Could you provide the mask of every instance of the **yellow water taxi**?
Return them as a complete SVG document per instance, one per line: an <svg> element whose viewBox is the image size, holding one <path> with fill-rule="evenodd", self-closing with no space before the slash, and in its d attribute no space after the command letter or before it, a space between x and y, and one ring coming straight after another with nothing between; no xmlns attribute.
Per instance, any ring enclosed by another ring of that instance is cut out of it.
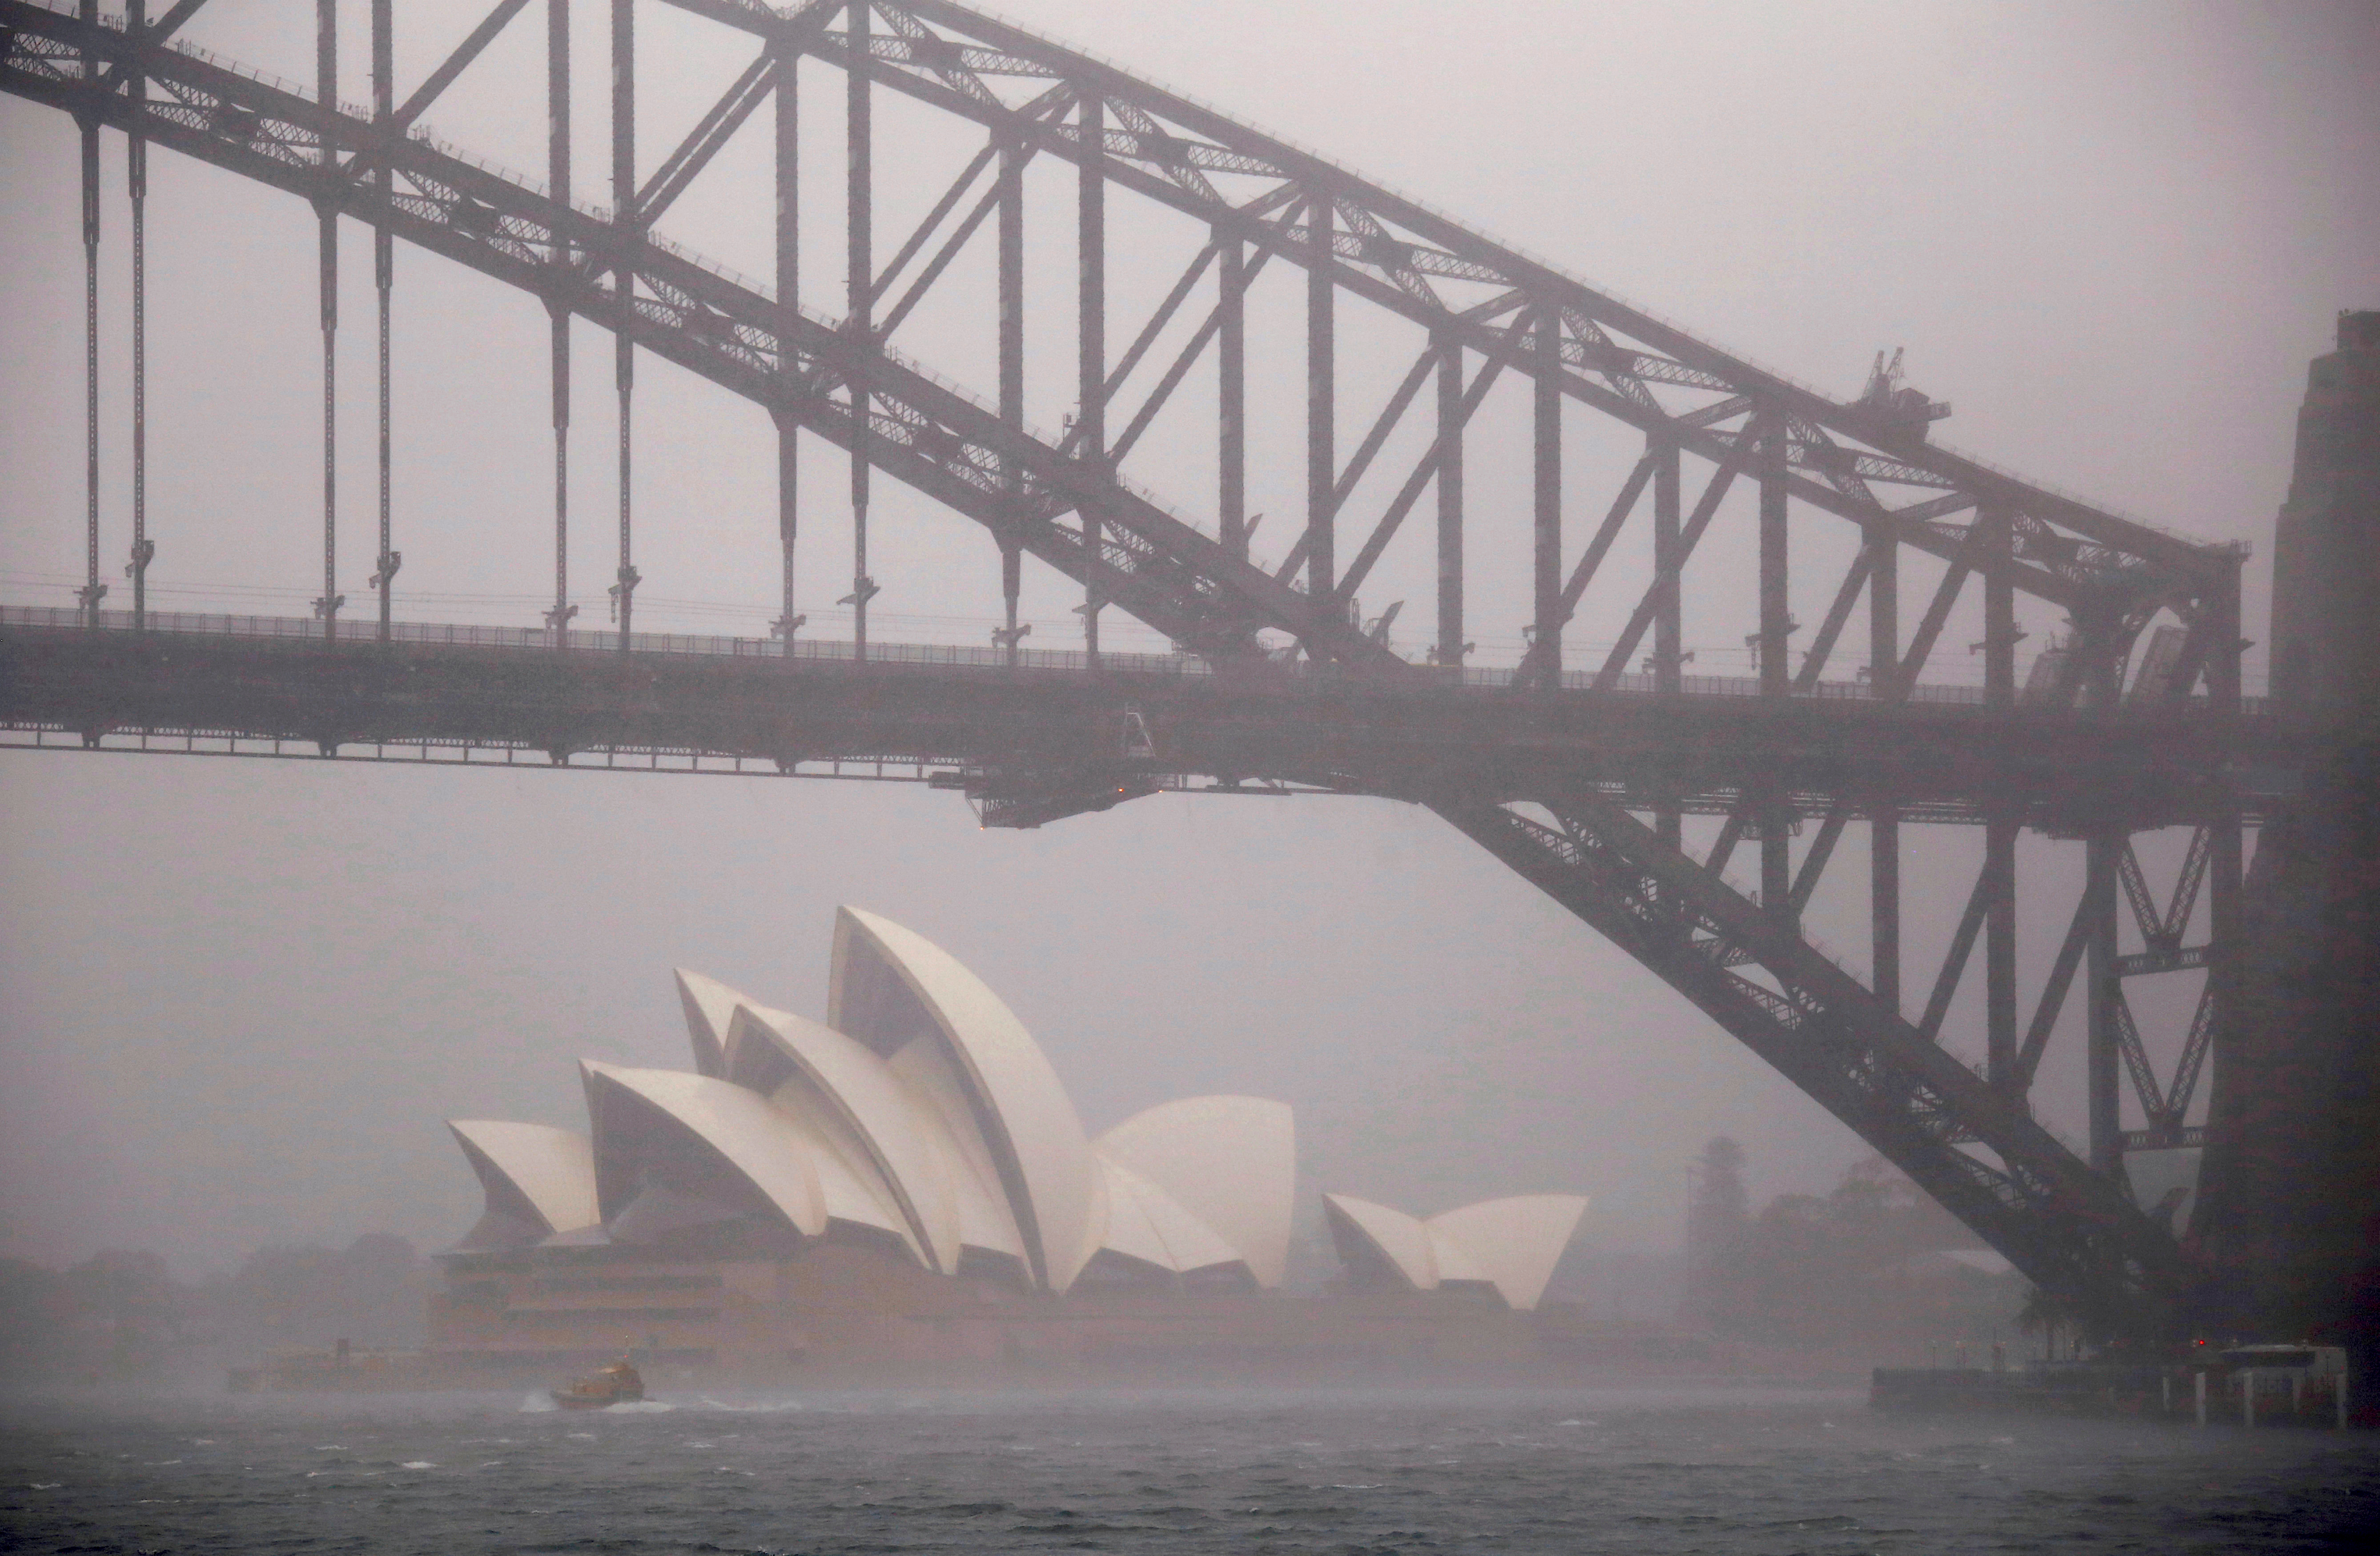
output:
<svg viewBox="0 0 2380 1556"><path fill-rule="evenodd" d="M566 1409L601 1409L614 1404L640 1402L644 1397L644 1385L640 1375L625 1356L589 1376L574 1380L566 1389L551 1391L551 1396L557 1406Z"/></svg>

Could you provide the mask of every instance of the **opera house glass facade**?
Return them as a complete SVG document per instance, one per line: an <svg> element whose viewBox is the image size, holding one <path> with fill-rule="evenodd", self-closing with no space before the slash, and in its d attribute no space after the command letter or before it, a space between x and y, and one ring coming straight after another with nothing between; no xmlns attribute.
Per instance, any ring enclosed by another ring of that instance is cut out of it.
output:
<svg viewBox="0 0 2380 1556"><path fill-rule="evenodd" d="M695 1066L691 1072L580 1064L589 1131L475 1119L449 1124L484 1190L485 1213L443 1259L447 1279L431 1304L432 1347L458 1371L536 1370L632 1348L660 1366L759 1380L841 1364L1077 1366L1142 1356L1252 1355L1358 1343L1367 1318L1394 1326L1434 1312L1470 1321L1534 1308L1586 1201L1547 1195L1495 1201L1421 1221L1345 1196L1326 1197L1343 1296L1281 1300L1297 1193L1293 1118L1283 1102L1215 1095L1162 1103L1091 1137L1035 1039L994 992L941 947L881 917L845 907L836 920L826 1020L773 1010L698 974L676 974Z"/></svg>

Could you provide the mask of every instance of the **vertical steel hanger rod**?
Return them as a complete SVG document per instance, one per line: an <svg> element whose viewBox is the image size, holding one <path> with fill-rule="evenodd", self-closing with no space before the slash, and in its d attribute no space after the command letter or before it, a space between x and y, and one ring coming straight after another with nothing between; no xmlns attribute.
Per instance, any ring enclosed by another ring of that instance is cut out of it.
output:
<svg viewBox="0 0 2380 1556"><path fill-rule="evenodd" d="M377 220L374 228L374 271L377 299L378 432L378 504L379 539L377 569L371 581L379 593L378 639L387 641L392 636L393 581L402 560L393 548L392 342L394 243L389 221L394 173L384 162L374 173ZM373 0L371 18L373 109L375 123L387 134L393 114L393 0Z"/></svg>
<svg viewBox="0 0 2380 1556"><path fill-rule="evenodd" d="M1549 308L1539 314L1535 328L1534 428L1533 444L1534 544L1533 553L1535 656L1542 687L1559 690L1562 667L1560 638L1565 615L1560 566L1562 470L1560 439L1560 320L1557 311Z"/></svg>
<svg viewBox="0 0 2380 1556"><path fill-rule="evenodd" d="M872 308L874 279L872 254L872 138L869 50L870 15L868 0L852 0L848 10L846 85L846 284L848 323L856 354L863 358L873 346ZM863 372L855 372L848 383L852 417L850 486L853 526L854 588L844 602L853 604L855 657L864 663L868 652L868 609L869 598L878 591L868 568L868 395Z"/></svg>
<svg viewBox="0 0 2380 1556"><path fill-rule="evenodd" d="M1870 802L1872 984L1879 1001L1897 1015L1900 1010L1900 816L1896 795L1876 795ZM1871 698L1898 700L1901 661L1899 625L1899 537L1891 522L1880 522L1869 527L1864 541L1869 557L1869 649L1867 668Z"/></svg>
<svg viewBox="0 0 2380 1556"><path fill-rule="evenodd" d="M572 407L570 310L561 295L562 279L572 268L572 254L558 234L550 247L548 263L557 279L547 298L550 324L551 414L553 440L554 600L545 617L554 649L567 650L570 622L578 611L569 601L568 561L569 432ZM571 199L572 159L570 0L547 0L547 82L549 111L549 186L555 201L567 204Z"/></svg>
<svg viewBox="0 0 2380 1556"><path fill-rule="evenodd" d="M2014 590L2010 572L2013 529L2006 510L1989 506L1978 514L1975 523L1988 527L1988 555L1985 576L1985 634L1984 640L1985 700L1994 710L2005 711L2015 707L2015 649L2019 637L2014 615Z"/></svg>
<svg viewBox="0 0 2380 1556"><path fill-rule="evenodd" d="M1654 461L1653 561L1655 592L1653 667L1657 695L1672 698L1682 694L1683 663L1681 533L1680 528L1681 456L1676 441L1657 436L1649 441L1648 451Z"/></svg>
<svg viewBox="0 0 2380 1556"><path fill-rule="evenodd" d="M2110 1174L2121 1167L2123 1150L2119 1093L2121 975L2118 966L2118 862L2124 845L2123 833L2102 826L2087 837L2082 911L2085 927L2085 967L2087 1015L2086 1057L2087 1109L2090 1164L2095 1171Z"/></svg>
<svg viewBox="0 0 2380 1556"><path fill-rule="evenodd" d="M2016 849L2022 814L2004 810L1987 819L1985 871L1992 884L1986 934L1986 1072L1993 1085L2014 1097L2022 1095L2018 1067L2017 919ZM1997 711L2011 711L2015 703L2014 650L2017 639L2010 574L2012 529L2007 511L1989 505L1979 512L1973 522L1985 528L1989 559L1985 565L1985 675L1986 702Z"/></svg>
<svg viewBox="0 0 2380 1556"><path fill-rule="evenodd" d="M1245 244L1235 236L1225 236L1219 230L1214 240L1219 257L1218 284L1218 492L1220 532L1226 553L1244 563L1247 555L1245 497Z"/></svg>
<svg viewBox="0 0 2380 1556"><path fill-rule="evenodd" d="M101 602L107 589L99 579L100 462L98 284L100 217L99 121L93 116L79 120L81 164L82 232L86 266L86 583L78 595L87 626L97 627ZM81 72L86 82L97 79L100 63L95 53L85 53ZM88 26L97 25L97 0L81 0L80 19Z"/></svg>
<svg viewBox="0 0 2380 1556"><path fill-rule="evenodd" d="M782 32L775 48L773 77L774 103L775 248L779 397L774 416L777 443L778 514L781 553L781 614L772 626L790 660L797 630L805 622L796 608L796 545L798 531L798 419L790 402L797 391L797 358L793 345L799 323L799 171L798 52Z"/></svg>
<svg viewBox="0 0 2380 1556"><path fill-rule="evenodd" d="M1790 419L1779 414L1771 419L1758 453L1760 461L1758 526L1759 618L1757 641L1758 676L1763 696L1781 698L1791 693L1788 639L1792 628L1789 614L1788 477Z"/></svg>
<svg viewBox="0 0 2380 1556"><path fill-rule="evenodd" d="M1995 813L1986 821L1984 873L1985 891L1985 985L1986 1074L1993 1085L2013 1094L2017 1092L2016 1070L2018 1032L2016 846L2022 825L2019 816Z"/></svg>
<svg viewBox="0 0 2380 1556"><path fill-rule="evenodd" d="M1654 671L1656 694L1668 699L1682 695L1682 624L1681 520L1681 453L1676 440L1655 435L1648 439L1648 456L1653 462ZM1673 799L1655 808L1655 826L1658 835L1671 847L1682 846L1682 812Z"/></svg>
<svg viewBox="0 0 2380 1556"><path fill-rule="evenodd" d="M1781 699L1791 695L1788 636L1793 629L1789 612L1788 535L1788 480L1791 419L1780 412L1770 418L1767 435L1759 446L1760 472L1758 498L1759 625L1757 638L1758 673L1762 696ZM1761 902L1770 913L1791 918L1790 893L1791 812L1779 796L1772 794L1758 800L1761 849Z"/></svg>
<svg viewBox="0 0 2380 1556"><path fill-rule="evenodd" d="M1024 421L1024 214L1022 173L1028 152L1021 140L1012 137L1001 141L997 176L999 410L1002 422L1020 431ZM1023 630L1018 623L1022 546L1016 529L1023 501L1022 473L1010 462L1004 471L1009 504L1008 526L997 538L1001 555L1003 625L995 639L1004 648L1011 669L1020 663Z"/></svg>
<svg viewBox="0 0 2380 1556"><path fill-rule="evenodd" d="M1437 407L1438 419L1436 485L1437 492L1438 663L1460 671L1470 646L1464 641L1463 435L1465 417L1462 344L1458 335L1447 331L1438 338Z"/></svg>
<svg viewBox="0 0 2380 1556"><path fill-rule="evenodd" d="M635 156L635 44L633 0L612 0L613 119L612 161L615 237L619 249L615 272L615 298L620 317L615 334L615 377L618 398L619 562L613 595L616 602L619 649L627 652L631 643L633 595L640 577L632 561L632 404L634 353L629 325L635 308L635 253L641 237Z"/></svg>
<svg viewBox="0 0 2380 1556"><path fill-rule="evenodd" d="M1078 164L1078 413L1075 433L1078 458L1096 471L1104 468L1108 454L1105 428L1106 379L1105 313L1105 112L1097 93L1087 91L1080 96L1078 126L1082 155ZM1083 607L1085 650L1093 669L1098 668L1102 587L1101 527L1097 513L1087 505L1078 509L1084 540L1085 597Z"/></svg>
<svg viewBox="0 0 2380 1556"><path fill-rule="evenodd" d="M1318 602L1329 599L1336 584L1334 508L1338 471L1335 456L1335 290L1331 252L1337 215L1330 200L1317 199L1307 206L1306 233L1311 252L1307 271L1306 307L1307 431L1306 557L1309 595Z"/></svg>
<svg viewBox="0 0 2380 1556"><path fill-rule="evenodd" d="M134 630L140 631L147 626L145 573L155 550L148 539L146 523L145 256L146 139L137 128L128 135L128 190L130 211L131 261L131 365L132 376L131 510L133 536L126 574L132 581ZM146 30L145 0L127 0L126 30L128 39L138 41ZM127 87L137 125L147 95L145 75L135 68L128 77Z"/></svg>
<svg viewBox="0 0 2380 1556"><path fill-rule="evenodd" d="M324 641L336 641L336 612L345 603L336 588L336 355L338 261L337 205L328 197L318 200L321 324L323 365L322 429L323 593L314 605L322 622ZM339 111L336 73L336 0L317 0L318 101L325 115L320 140L321 175L326 184L338 177L336 142L330 124Z"/></svg>

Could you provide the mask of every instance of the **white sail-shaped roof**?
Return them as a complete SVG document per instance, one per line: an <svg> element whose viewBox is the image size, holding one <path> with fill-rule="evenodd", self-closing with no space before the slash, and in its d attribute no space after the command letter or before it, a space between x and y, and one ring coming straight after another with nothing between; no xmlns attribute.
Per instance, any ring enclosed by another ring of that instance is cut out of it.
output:
<svg viewBox="0 0 2380 1556"><path fill-rule="evenodd" d="M1013 1261L1016 1270L1030 1280L1031 1262L991 1152L978 1124L978 1111L956 1065L939 1035L912 1041L892 1054L887 1064L929 1126L926 1134L942 1166L942 1176L950 1190L961 1258L970 1248Z"/></svg>
<svg viewBox="0 0 2380 1556"><path fill-rule="evenodd" d="M815 1163L814 1141L797 1122L757 1094L719 1078L670 1071L627 1068L582 1060L592 1103L597 1086L613 1086L665 1114L703 1142L769 1202L798 1233L810 1237L823 1234L830 1217ZM595 1154L607 1220L624 1209L629 1194L607 1151L604 1108L589 1106L596 1122Z"/></svg>
<svg viewBox="0 0 2380 1556"><path fill-rule="evenodd" d="M727 1033L735 1006L745 998L729 987L705 976L678 967L674 974L697 1071L706 1076L719 1077L726 1076L725 1052Z"/></svg>
<svg viewBox="0 0 2380 1556"><path fill-rule="evenodd" d="M1482 1265L1460 1244L1439 1229L1434 1222L1425 1221L1420 1223L1429 1241L1432 1263L1439 1285L1493 1285L1492 1278Z"/></svg>
<svg viewBox="0 0 2380 1556"><path fill-rule="evenodd" d="M769 1100L797 1125L809 1143L811 1165L817 1177L829 1230L855 1228L889 1234L919 1264L932 1269L930 1258L914 1238L906 1219L848 1124L805 1081L789 1081Z"/></svg>
<svg viewBox="0 0 2380 1556"><path fill-rule="evenodd" d="M918 1029L920 1014L947 1048L1036 1276L1050 1290L1064 1292L1091 1256L1104 1218L1105 1184L1071 1101L1038 1046L1003 1002L956 959L914 932L872 914L844 906L837 916L828 1023L889 1057L927 1033Z"/></svg>
<svg viewBox="0 0 2380 1556"><path fill-rule="evenodd" d="M1285 1103L1253 1097L1205 1096L1164 1103L1135 1115L1099 1137L1094 1150L1148 1181L1232 1246L1260 1286L1277 1288L1285 1274L1294 1204L1296 1161L1293 1114Z"/></svg>
<svg viewBox="0 0 2380 1556"><path fill-rule="evenodd" d="M1470 1205L1432 1217L1427 1225L1441 1248L1450 1244L1461 1248L1513 1310L1528 1311L1536 1307L1590 1201L1584 1196L1539 1195L1507 1197ZM1448 1272L1441 1254L1441 1280L1453 1278Z"/></svg>
<svg viewBox="0 0 2380 1556"><path fill-rule="evenodd" d="M1589 1202L1585 1197L1558 1195L1523 1196L1481 1202L1442 1213L1425 1222L1389 1208L1342 1195L1325 1195L1326 1209L1342 1260L1359 1280L1381 1280L1414 1290L1430 1290L1451 1284L1489 1286L1513 1310L1534 1310Z"/></svg>
<svg viewBox="0 0 2380 1556"><path fill-rule="evenodd" d="M1341 1259L1358 1276L1378 1276L1409 1290L1436 1290L1439 1281L1435 1254L1427 1229L1415 1218L1385 1206L1341 1194L1324 1195L1325 1210Z"/></svg>
<svg viewBox="0 0 2380 1556"><path fill-rule="evenodd" d="M1162 1189L1123 1164L1101 1155L1099 1159L1106 1182L1107 1222L1100 1248L1169 1273L1179 1274L1247 1263L1242 1253Z"/></svg>
<svg viewBox="0 0 2380 1556"><path fill-rule="evenodd" d="M837 917L827 1024L762 1006L718 980L681 968L675 978L697 1074L585 1064L593 1141L528 1125L466 1120L455 1129L488 1194L489 1210L464 1246L516 1247L554 1239L786 1254L839 1226L884 1235L929 1270L1026 1282L1062 1294L1100 1254L1179 1276L1220 1270L1229 1282L1277 1285L1284 1273L1294 1187L1294 1125L1285 1105L1246 1097L1199 1097L1150 1109L1111 1130L1095 1149L1045 1055L1011 1010L964 966L919 935L874 915L845 907ZM1430 1258L1427 1233L1404 1238L1408 1259Z"/></svg>
<svg viewBox="0 0 2380 1556"><path fill-rule="evenodd" d="M584 1134L554 1126L508 1121L455 1120L447 1124L473 1168L485 1194L486 1217L519 1224L521 1236L540 1236L576 1231L601 1222L590 1141Z"/></svg>
<svg viewBox="0 0 2380 1556"><path fill-rule="evenodd" d="M912 1250L928 1268L953 1272L959 1258L958 1219L943 1157L929 1137L933 1127L887 1063L856 1040L812 1020L747 1003L738 1005L728 1030L729 1078L800 1112L795 1094L806 1094L823 1114L819 1131L856 1160L850 1164L873 1195L900 1217Z"/></svg>

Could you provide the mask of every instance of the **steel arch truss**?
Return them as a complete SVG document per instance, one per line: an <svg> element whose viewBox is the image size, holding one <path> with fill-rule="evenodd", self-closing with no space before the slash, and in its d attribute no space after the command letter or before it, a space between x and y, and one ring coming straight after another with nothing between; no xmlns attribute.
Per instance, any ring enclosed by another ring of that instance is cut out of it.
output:
<svg viewBox="0 0 2380 1556"><path fill-rule="evenodd" d="M643 182L631 213L567 205L413 132L419 112L520 6L506 0L399 111L376 120L342 114L171 43L162 24L141 39L9 0L8 89L270 182L526 287L767 406L844 448L864 430L872 461L1080 578L1099 565L1109 600L1202 653L1242 653L1259 625L1291 633L1315 658L1380 667L1388 656L1345 619L1354 593L1440 468L1487 387L1506 369L1644 432L1649 450L1572 565L1561 556L1558 517L1540 556L1535 669L1551 670L1561 631L1619 530L1645 508L1645 475L1682 452L1711 462L1714 493L1750 472L1779 508L1789 499L1858 525L1866 541L1803 663L1814 682L1857 598L1904 545L1950 568L1894 680L1914 686L1949 609L1970 579L2064 606L2078 639L2045 695L2112 699L2139 630L2162 608L2188 628L2165 695L2237 697L2237 553L2180 541L2005 476L1741 361L1342 171L1104 66L954 6L871 4L865 52L869 79L986 126L992 140L875 283L880 296L930 248L932 256L867 329L807 313L660 240L651 225L759 103L775 73L801 56L849 67L852 6L816 0L783 13L741 0L663 0L759 36L766 47L682 145ZM1306 529L1274 579L1247 565L1239 516L1226 510L1210 530L1162 509L1113 474L1196 354L1227 332L1225 297L1108 447L1026 437L1015 420L936 380L883 346L997 202L996 186L953 223L961 195L1002 151L1055 157L1201 220L1215 236L1102 383L1102 402L1123 384L1202 274L1282 260L1423 326L1431 343L1350 461L1338 465L1321 438ZM1433 367L1468 353L1481 365L1342 571L1334 565L1337 521ZM1610 685L1676 587L1715 503L1698 508L1597 678ZM1460 578L1441 585L1440 648L1460 656ZM385 166L400 185L380 207L370 175ZM625 308L601 278L624 269L633 276ZM121 90L135 76L164 95L139 102ZM852 384L867 389L872 414L854 422ZM1780 619L1760 624L1763 645L1795 629ZM87 55L109 61L106 74L85 75Z"/></svg>
<svg viewBox="0 0 2380 1556"><path fill-rule="evenodd" d="M1295 590L1231 555L1211 537L1087 461L1073 460L882 346L860 341L838 323L793 308L600 209L571 206L419 135L386 133L368 119L329 112L284 87L180 48L145 47L18 0L0 0L0 18L12 30L0 87L144 138L369 222L384 218L399 236L582 316L849 449L855 443L851 387L866 390L866 456L871 463L995 531L1016 535L1038 558L1079 579L1092 571L1083 517L1093 516L1105 597L1195 650L1225 659L1248 653L1256 626L1276 626L1330 658L1359 664L1393 663L1384 649L1320 613ZM104 59L138 63L154 96L138 102L81 72L87 42ZM325 141L398 175L387 203L349 168L324 163ZM625 302L606 278L623 266L635 277Z"/></svg>
<svg viewBox="0 0 2380 1556"><path fill-rule="evenodd" d="M2186 1268L2173 1236L2137 1210L2119 1176L2092 1171L2032 1118L2021 1096L1975 1073L1808 942L1789 916L1750 902L1666 843L1612 796L1584 787L1526 796L1547 820L1474 796L1434 802L1441 815L1659 976L1868 1141L2042 1286L2088 1296L2105 1323L2142 1319L2141 1301L2170 1300L2185 1282ZM1997 1160L1986 1161L1968 1148L1985 1147Z"/></svg>
<svg viewBox="0 0 2380 1556"><path fill-rule="evenodd" d="M1833 650L1864 599L1868 609L1867 701L1909 703L1964 591L1982 594L1986 699L2003 716L2118 726L2126 701L2230 716L2240 711L2240 551L2184 542L1930 444L1922 420L1829 401L1350 174L1103 64L942 0L656 0L753 35L759 52L666 159L643 174L615 149L614 209L569 202L565 128L548 193L419 131L420 114L526 3L502 0L408 98L349 112L171 41L201 0L182 0L153 25L99 25L22 0L0 0L0 88L273 186L513 285L764 407L790 443L796 427L852 455L856 496L876 468L989 529L1006 556L1014 651L1014 555L1027 552L1083 585L1089 623L1110 602L1218 664L1264 675L1259 630L1279 632L1350 680L1458 680L1464 655L1463 426L1507 372L1529 385L1534 411L1533 639L1512 695L1683 694L1681 607L1694 552L1739 482L1757 490L1760 526L1759 676L1772 711L1820 692ZM2225 1005L2222 948L2236 905L2240 825L2218 794L2204 807L2181 887L2158 906L2131 851L2124 794L2047 819L2013 799L1986 819L1986 864L1919 1020L1901 1015L1897 879L1876 881L1877 959L1864 984L1818 952L1797 923L1841 830L1854 817L1897 839L1894 795L1740 787L1706 861L1680 841L1688 796L1431 771L1322 773L1325 784L1420 798L1656 971L1892 1159L2037 1281L2084 1296L2103 1314L2174 1300L2189 1278L2180 1246L2125 1191L2123 1151L2189 1142L2186 1112ZM783 109L802 60L845 72L855 136L849 310L838 320L802 308L783 213L773 293L671 246L653 226L773 91ZM1276 260L1305 276L1308 427L1304 526L1277 566L1250 558L1242 419L1246 285ZM1077 171L1082 277L1080 418L1057 438L1024 427L1017 306L1022 166L1039 156ZM867 91L880 86L981 128L985 144L880 270L868 243ZM1001 385L989 402L941 381L888 344L987 224L1000 233ZM2014 836L2030 825L2087 839L2085 898L2032 1025L2018 1030L2010 944ZM1208 235L1117 358L1107 354L1103 211L1110 188L1191 217ZM1126 480L1120 470L1196 364L1212 353L1222 403L1212 518L1185 518ZM1343 293L1418 327L1422 348L1350 456L1336 444L1335 298ZM1437 497L1437 622L1430 664L1408 663L1354 597L1431 491ZM2091 1005L2092 1161L2084 1162L2031 1120L2024 1094L2078 967ZM1562 417L1577 407L1636 431L1645 442L1583 544L1563 533ZM1650 530L1653 573L1598 667L1567 671L1561 639L1608 555L1631 525ZM1786 537L1794 509L1855 526L1859 549L1792 665ZM2210 968L2178 1071L2160 1083L2121 992L2129 975ZM1989 1063L1979 1076L1936 1040L1977 937L1986 944ZM2063 608L2074 635L2016 685L2017 595ZM1900 629L1898 566L1904 549L1937 559L1944 571L1912 632ZM1435 432L1401 473L1381 464L1399 427L1434 407ZM1722 880L1729 855L1749 838L1762 857L1758 902ZM2208 880L2215 950L2181 944ZM2144 949L2125 954L2115 934L2118 894L2131 904ZM2147 1127L2121 1129L2118 1074L2131 1076ZM1787 840L1805 817L1821 823L1797 869ZM2169 613L2131 684L2135 640ZM1154 380L1127 416L1122 394L1143 372ZM1158 352L1188 307L1188 342ZM1708 469L1690 492L1685 458Z"/></svg>
<svg viewBox="0 0 2380 1556"><path fill-rule="evenodd" d="M954 4L871 4L863 54L873 81L985 126L993 136L1078 165L1091 163L1107 181L1197 219L1220 238L1325 275L1330 285L1419 323L1433 338L1556 383L1560 394L1718 465L1742 454L1765 414L1783 468L1770 474L1798 502L2078 612L2078 624L2111 653L2125 626L2164 605L2195 623L2218 607L2232 552L2168 536L1927 444L1919 426L1833 401L1697 341L1677 329L1329 164L1099 62ZM847 6L816 0L783 14L745 0L664 0L670 5L768 38L797 33L813 56L848 67L853 56ZM2222 627L2212 626L2189 654L2193 668L2223 654ZM1055 104L1100 103L1096 139ZM1362 578L1358 573L1327 590L1343 600ZM1359 470L1330 474L1332 491ZM1998 531L1976 544L1977 522Z"/></svg>

